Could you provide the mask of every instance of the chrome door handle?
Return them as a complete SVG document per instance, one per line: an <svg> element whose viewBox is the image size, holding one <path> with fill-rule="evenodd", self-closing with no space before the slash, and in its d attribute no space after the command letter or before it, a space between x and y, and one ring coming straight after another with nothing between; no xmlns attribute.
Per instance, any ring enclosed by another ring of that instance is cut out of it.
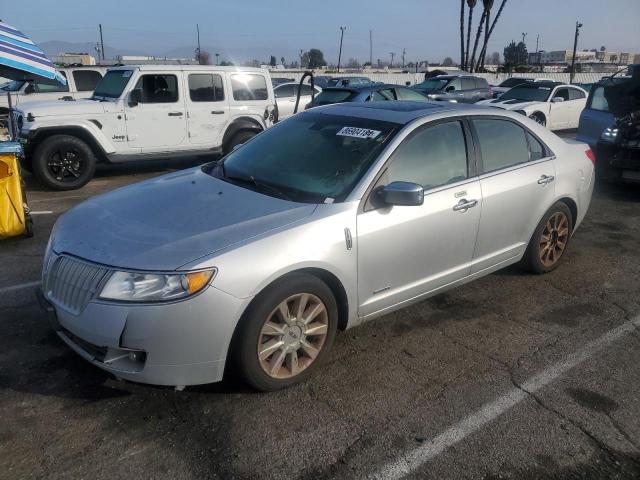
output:
<svg viewBox="0 0 640 480"><path fill-rule="evenodd" d="M550 183L554 181L556 177L552 176L542 175L538 181L537 183L541 185L545 185Z"/></svg>
<svg viewBox="0 0 640 480"><path fill-rule="evenodd" d="M454 206L453 209L455 211L465 211L476 206L479 202L476 200L471 200L461 199L459 203Z"/></svg>
<svg viewBox="0 0 640 480"><path fill-rule="evenodd" d="M169 111L168 116L183 116L183 112L170 112Z"/></svg>
<svg viewBox="0 0 640 480"><path fill-rule="evenodd" d="M224 110L215 110L211 111L211 114L217 115L222 114L226 113L225 112Z"/></svg>

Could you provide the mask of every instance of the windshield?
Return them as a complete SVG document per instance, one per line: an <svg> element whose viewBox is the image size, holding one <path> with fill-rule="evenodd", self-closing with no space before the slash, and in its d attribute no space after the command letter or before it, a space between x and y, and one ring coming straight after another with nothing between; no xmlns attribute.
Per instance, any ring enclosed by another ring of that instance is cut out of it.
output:
<svg viewBox="0 0 640 480"><path fill-rule="evenodd" d="M449 81L449 79L436 79L432 79L426 80L419 84L415 85L415 88L422 89L435 90L439 90L445 87Z"/></svg>
<svg viewBox="0 0 640 480"><path fill-rule="evenodd" d="M104 77L97 84L92 97L119 98L124 90L132 75L133 71L129 70L115 70L113 71L108 71Z"/></svg>
<svg viewBox="0 0 640 480"><path fill-rule="evenodd" d="M534 85L524 85L516 86L500 96L500 101L505 100L535 101L542 102L547 101L553 88L546 86L538 86Z"/></svg>
<svg viewBox="0 0 640 480"><path fill-rule="evenodd" d="M400 127L398 124L375 120L310 112L305 112L276 125L257 136L240 148L232 152L211 171L213 175L226 181L270 195L304 203L331 203L344 200Z"/></svg>
<svg viewBox="0 0 640 480"><path fill-rule="evenodd" d="M344 102L351 98L355 93L349 90L324 90L315 97L314 104L317 105L324 105L336 103Z"/></svg>
<svg viewBox="0 0 640 480"><path fill-rule="evenodd" d="M499 84L499 87L505 87L510 88L519 85L528 81L530 81L529 79L515 78L510 78L503 81L503 82Z"/></svg>
<svg viewBox="0 0 640 480"><path fill-rule="evenodd" d="M25 82L24 80L14 80L9 82L8 82L0 87L3 91L6 91L15 92L21 89Z"/></svg>

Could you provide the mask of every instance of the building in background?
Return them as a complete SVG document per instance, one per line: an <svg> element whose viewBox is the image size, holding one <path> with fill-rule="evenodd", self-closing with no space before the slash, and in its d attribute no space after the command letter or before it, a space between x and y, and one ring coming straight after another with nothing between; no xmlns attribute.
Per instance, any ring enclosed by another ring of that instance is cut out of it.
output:
<svg viewBox="0 0 640 480"><path fill-rule="evenodd" d="M92 55L85 53L62 53L52 58L54 64L61 66L78 65L96 65L96 59Z"/></svg>

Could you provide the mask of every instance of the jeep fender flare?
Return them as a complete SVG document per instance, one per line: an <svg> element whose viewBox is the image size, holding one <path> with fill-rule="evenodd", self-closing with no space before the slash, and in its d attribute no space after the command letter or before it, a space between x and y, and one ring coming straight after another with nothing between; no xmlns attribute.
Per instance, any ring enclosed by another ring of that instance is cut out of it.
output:
<svg viewBox="0 0 640 480"><path fill-rule="evenodd" d="M247 116L234 118L226 129L223 137L222 144L223 148L233 137L238 132L244 130L249 130L258 133L265 130L265 126L260 121L255 118Z"/></svg>
<svg viewBox="0 0 640 480"><path fill-rule="evenodd" d="M45 126L38 128L30 133L28 137L28 143L35 145L52 136L57 135L70 135L78 138L87 143L99 160L105 160L108 154L115 150L107 140L97 124L91 123L89 125L81 124L57 126Z"/></svg>

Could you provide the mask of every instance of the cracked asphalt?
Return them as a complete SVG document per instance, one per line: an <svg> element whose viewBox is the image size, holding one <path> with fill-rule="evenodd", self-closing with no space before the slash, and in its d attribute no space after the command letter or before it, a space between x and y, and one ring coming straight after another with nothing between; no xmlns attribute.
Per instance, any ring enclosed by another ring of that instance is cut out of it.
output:
<svg viewBox="0 0 640 480"><path fill-rule="evenodd" d="M35 215L36 233L34 239L9 239L0 244L0 479L83 478L230 479L234 478L355 479L380 476L388 466L400 465L413 454L413 468L399 476L440 479L640 479L640 211L640 187L598 184L588 216L571 241L562 266L550 274L536 277L513 267L338 335L332 354L311 380L288 390L266 394L253 393L230 375L218 384L175 390L117 381L72 353L49 328L35 301L33 285L7 291L7 287L38 281L47 236L57 216L84 199L185 165L158 162L151 165L102 168L89 186L74 192L48 192L29 181L31 210L54 212ZM622 328L625 333L604 344L601 340Z"/></svg>

